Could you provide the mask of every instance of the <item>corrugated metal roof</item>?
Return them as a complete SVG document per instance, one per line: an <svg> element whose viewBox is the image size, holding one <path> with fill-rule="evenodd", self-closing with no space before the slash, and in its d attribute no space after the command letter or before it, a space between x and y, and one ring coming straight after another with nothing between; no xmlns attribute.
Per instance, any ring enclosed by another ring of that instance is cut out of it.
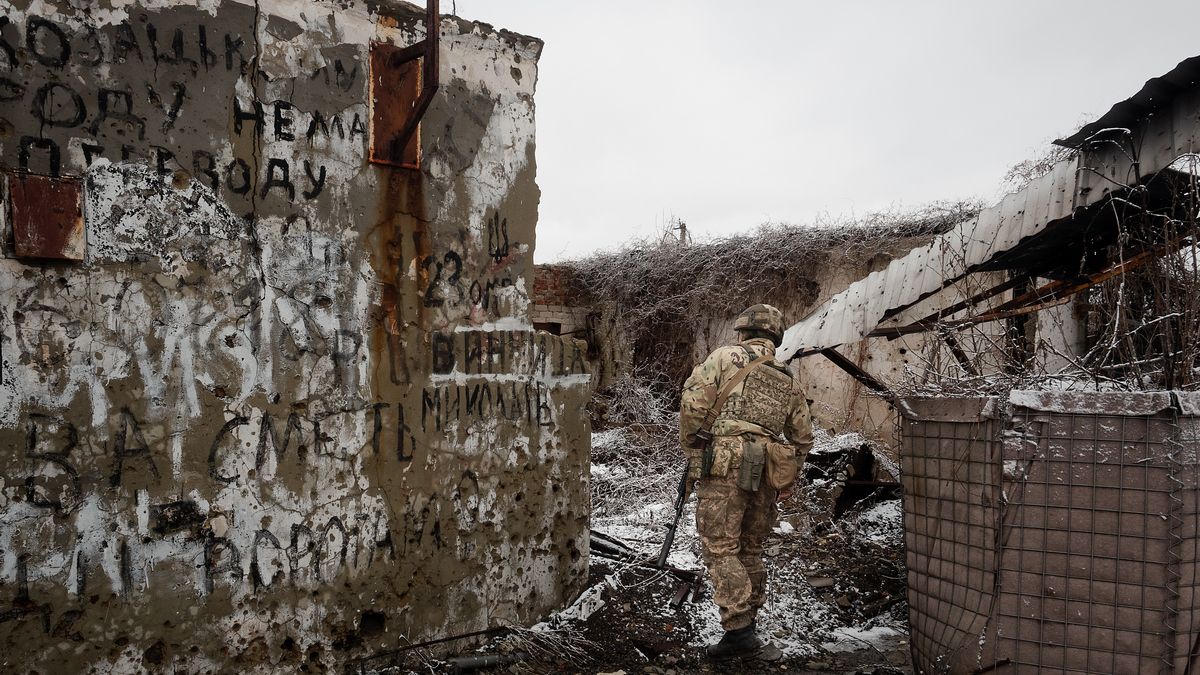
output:
<svg viewBox="0 0 1200 675"><path fill-rule="evenodd" d="M1050 172L929 243L850 285L787 330L779 354L781 358L856 342L880 325L890 310L909 306L932 295L974 271L1005 268L1003 262L1040 239L1045 231L1070 221L1076 210L1096 203L1170 166L1180 156L1200 149L1200 88L1189 75L1200 71L1200 56L1186 60L1165 77L1153 79L1135 99L1155 102L1157 115L1136 120L1119 116L1134 114L1133 106L1117 110L1089 127L1119 120L1134 133L1127 134L1121 143L1108 143L1089 148L1074 157L1059 162Z"/></svg>
<svg viewBox="0 0 1200 675"><path fill-rule="evenodd" d="M1165 75L1148 80L1140 91L1133 96L1116 104L1105 114L1095 121L1084 126L1074 134L1066 138L1055 140L1054 143L1068 148L1078 148L1102 131L1108 129L1130 129L1144 118L1172 102L1179 93L1195 87L1200 78L1200 55L1186 59Z"/></svg>
<svg viewBox="0 0 1200 675"><path fill-rule="evenodd" d="M1071 158L1060 163L1048 174L1036 180L1020 192L1008 196L1003 201L903 257L893 260L887 267L853 283L843 292L834 296L803 320L786 330L780 356L787 358L797 351L809 351L858 341L880 323L889 309L906 305L932 295L987 262L999 252L1008 250L1040 232L1049 224L1070 215L1078 158Z"/></svg>

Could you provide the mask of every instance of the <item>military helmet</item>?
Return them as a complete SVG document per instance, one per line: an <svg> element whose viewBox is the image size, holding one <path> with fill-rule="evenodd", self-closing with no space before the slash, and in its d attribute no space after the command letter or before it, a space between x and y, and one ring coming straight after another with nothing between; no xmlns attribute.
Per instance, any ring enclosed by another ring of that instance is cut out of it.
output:
<svg viewBox="0 0 1200 675"><path fill-rule="evenodd" d="M734 327L736 331L749 330L760 330L773 336L777 343L783 339L783 313L778 309L768 304L756 304L743 311L738 317Z"/></svg>

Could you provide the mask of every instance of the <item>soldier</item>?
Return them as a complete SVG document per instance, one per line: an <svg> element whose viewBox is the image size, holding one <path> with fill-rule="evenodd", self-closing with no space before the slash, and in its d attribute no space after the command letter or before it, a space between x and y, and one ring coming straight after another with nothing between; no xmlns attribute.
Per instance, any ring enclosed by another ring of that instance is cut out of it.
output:
<svg viewBox="0 0 1200 675"><path fill-rule="evenodd" d="M708 656L718 659L737 657L774 661L783 657L779 649L760 640L756 634L756 614L765 601L766 573L763 562L763 540L777 519L776 502L785 500L793 494L791 485L777 491L762 480L764 445L787 438L800 466L812 443L810 419L805 393L798 378L773 357L783 338L783 315L777 308L759 303L745 310L736 321L738 345L721 347L695 368L683 387L680 417L680 439L689 460L688 486L698 479L697 527L725 633L720 641L705 648ZM723 405L713 411L723 396Z"/></svg>

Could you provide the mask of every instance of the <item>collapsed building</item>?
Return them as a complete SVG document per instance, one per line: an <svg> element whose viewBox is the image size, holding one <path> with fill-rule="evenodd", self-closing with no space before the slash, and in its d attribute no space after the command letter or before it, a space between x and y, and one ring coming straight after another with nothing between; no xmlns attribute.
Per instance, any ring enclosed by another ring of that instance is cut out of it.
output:
<svg viewBox="0 0 1200 675"><path fill-rule="evenodd" d="M487 26L396 1L306 2L234 0L120 3L15 2L0 17L0 149L4 204L0 266L0 656L5 671L43 667L66 671L286 670L387 662L387 653L428 638L532 622L578 593L587 575L588 374L583 343L532 330L529 295L539 193L534 178L534 92L541 41Z"/></svg>

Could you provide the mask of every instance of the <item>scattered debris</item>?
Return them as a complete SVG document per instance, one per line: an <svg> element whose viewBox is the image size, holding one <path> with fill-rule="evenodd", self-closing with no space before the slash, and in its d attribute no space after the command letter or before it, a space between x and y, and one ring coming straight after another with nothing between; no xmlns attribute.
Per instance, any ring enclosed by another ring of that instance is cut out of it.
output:
<svg viewBox="0 0 1200 675"><path fill-rule="evenodd" d="M905 673L909 663L899 500L893 488L874 486L834 513L833 477L809 480L782 509L780 521L767 542L770 597L759 619L760 633L784 652L784 662L768 666L739 663L735 670L723 670L702 655L701 647L720 638L722 632L707 573L700 573L691 601L671 606L679 592L676 571L703 570L695 527L695 501L687 504L666 570L652 565L673 512L674 488L682 461L671 424L622 426L597 432L594 436L592 562L590 586L579 602L548 620L547 625L576 627L582 637L596 644L589 667L596 672L656 673L727 672L806 672L820 668L833 673ZM818 434L814 454L826 472L894 481L893 465L860 436ZM810 517L820 508L827 509L821 518Z"/></svg>
<svg viewBox="0 0 1200 675"><path fill-rule="evenodd" d="M478 654L452 657L447 659L446 663L452 673L466 673L485 668L504 666L527 660L530 655L524 652L516 652L507 654L496 653L488 654Z"/></svg>

